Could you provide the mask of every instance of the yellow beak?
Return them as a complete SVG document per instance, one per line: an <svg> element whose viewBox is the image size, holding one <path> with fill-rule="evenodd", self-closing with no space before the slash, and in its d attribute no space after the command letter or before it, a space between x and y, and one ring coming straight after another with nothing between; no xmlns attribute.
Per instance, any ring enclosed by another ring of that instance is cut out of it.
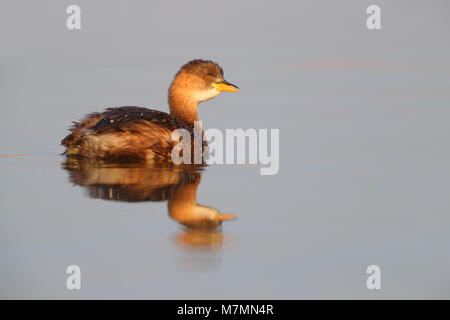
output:
<svg viewBox="0 0 450 320"><path fill-rule="evenodd" d="M231 220L236 219L236 216L232 214L221 214L219 213L216 219L219 220Z"/></svg>
<svg viewBox="0 0 450 320"><path fill-rule="evenodd" d="M219 91L236 92L238 92L240 88L224 80L223 81L211 83L213 84L211 85Z"/></svg>

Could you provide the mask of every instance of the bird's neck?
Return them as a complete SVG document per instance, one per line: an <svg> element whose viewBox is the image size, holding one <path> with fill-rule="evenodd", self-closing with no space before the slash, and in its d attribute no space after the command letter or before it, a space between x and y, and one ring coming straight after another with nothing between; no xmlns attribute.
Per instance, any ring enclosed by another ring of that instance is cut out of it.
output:
<svg viewBox="0 0 450 320"><path fill-rule="evenodd" d="M197 188L201 181L200 177L196 182L188 184L183 184L177 187L171 194L168 203L169 207L189 207L197 204Z"/></svg>
<svg viewBox="0 0 450 320"><path fill-rule="evenodd" d="M168 100L169 104L170 114L186 123L193 125L195 121L199 121L197 110L199 102L193 100L186 95L181 94L175 90L169 90L169 98Z"/></svg>
<svg viewBox="0 0 450 320"><path fill-rule="evenodd" d="M193 218L194 210L198 206L197 201L197 189L200 182L200 179L194 183L183 185L183 184L175 188L171 193L169 197L168 204L169 214L172 218L181 223L189 222Z"/></svg>

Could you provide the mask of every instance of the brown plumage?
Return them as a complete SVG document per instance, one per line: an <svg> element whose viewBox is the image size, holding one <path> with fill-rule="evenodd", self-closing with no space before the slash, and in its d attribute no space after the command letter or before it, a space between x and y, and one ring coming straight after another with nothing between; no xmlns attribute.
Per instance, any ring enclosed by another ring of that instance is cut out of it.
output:
<svg viewBox="0 0 450 320"><path fill-rule="evenodd" d="M71 133L60 142L66 147L65 155L101 159L159 159L166 160L170 159L172 149L178 142L171 139L172 132L177 129L187 129L193 136L194 122L199 120L197 110L199 103L210 99L225 91L239 91L237 87L225 81L223 77L223 70L219 65L211 61L199 60L193 60L182 66L175 76L169 88L168 98L170 114L141 107L125 107L107 108L103 113L91 113L79 122L75 122L71 129ZM191 142L195 142L192 136ZM207 145L203 143L202 148Z"/></svg>

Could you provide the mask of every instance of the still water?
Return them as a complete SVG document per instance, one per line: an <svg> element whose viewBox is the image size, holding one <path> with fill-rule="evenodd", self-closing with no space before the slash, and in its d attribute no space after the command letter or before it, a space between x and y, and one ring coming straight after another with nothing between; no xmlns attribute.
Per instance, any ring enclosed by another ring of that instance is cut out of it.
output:
<svg viewBox="0 0 450 320"><path fill-rule="evenodd" d="M414 159L396 159L321 161L326 150L305 150L303 163L285 163L277 176L260 176L257 166L162 167L78 161L67 162L63 157L50 151L52 146L2 146L1 164L2 180L1 268L2 296L25 298L351 298L440 297L448 295L449 276L447 199L437 182L445 183L448 173L430 165L442 163L430 156ZM374 293L366 289L366 266L377 263L382 269L383 289ZM72 264L80 265L82 272L82 291L68 291L65 286L65 268ZM423 165L428 167L426 174L420 170Z"/></svg>
<svg viewBox="0 0 450 320"><path fill-rule="evenodd" d="M236 2L227 6L180 3L175 11L172 4L135 1L79 1L83 17L82 31L72 33L65 28L65 4L47 1L28 3L25 9L16 1L9 1L0 12L0 206L0 298L126 298L169 299L262 298L274 299L331 298L450 298L450 125L450 88L448 1L382 2L382 30L368 31L364 23L368 1L308 1L264 4ZM136 105L167 111L167 88L177 68L192 58L213 58L224 68L226 79L242 88L238 94L224 94L199 106L199 114L205 128L280 129L280 166L277 175L260 176L260 165L213 165L201 167L176 167L72 161L67 163L60 143L72 121L109 106ZM66 267L77 264L81 269L81 290L66 289ZM378 265L381 269L381 290L367 290L367 266Z"/></svg>

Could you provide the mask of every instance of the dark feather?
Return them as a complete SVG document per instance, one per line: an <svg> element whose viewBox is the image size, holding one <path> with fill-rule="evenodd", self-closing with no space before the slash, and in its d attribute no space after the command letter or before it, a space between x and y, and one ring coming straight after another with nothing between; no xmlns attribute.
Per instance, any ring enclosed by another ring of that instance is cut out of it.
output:
<svg viewBox="0 0 450 320"><path fill-rule="evenodd" d="M135 158L142 159L146 157L150 151L155 158L170 158L170 154L173 147L177 142L171 140L171 132L177 129L185 129L191 133L191 140L194 144L193 133L193 126L178 119L165 112L139 107L128 106L124 107L107 108L103 113L92 113L79 122L75 122L70 129L71 133L60 142L68 148L64 154L105 159L110 158ZM202 149L207 146L204 142Z"/></svg>

